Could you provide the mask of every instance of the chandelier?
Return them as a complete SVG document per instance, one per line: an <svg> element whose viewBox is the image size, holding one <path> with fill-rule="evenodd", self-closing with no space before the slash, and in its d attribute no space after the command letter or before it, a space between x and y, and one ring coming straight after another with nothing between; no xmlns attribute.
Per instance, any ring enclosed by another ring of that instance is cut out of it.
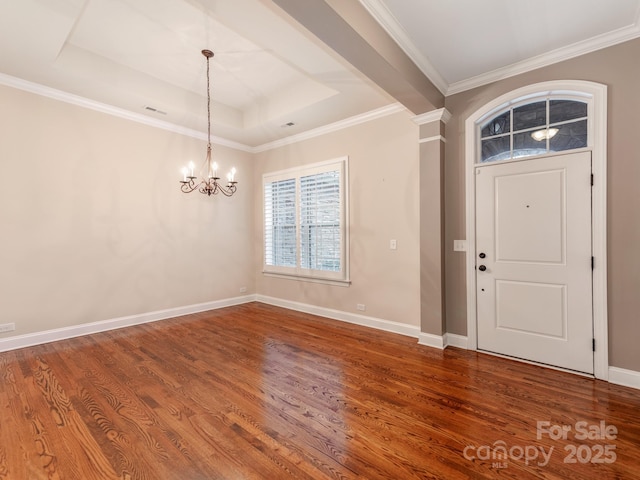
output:
<svg viewBox="0 0 640 480"><path fill-rule="evenodd" d="M234 167L227 175L227 181L226 185L219 182L218 171L218 166L216 162L212 162L211 133L211 119L210 74L209 61L215 54L211 51L206 49L201 52L206 58L207 64L207 115L208 119L207 140L207 151L205 161L199 178L194 175L195 164L190 161L188 167L183 167L182 172L184 178L180 181L182 193L190 193L197 190L201 193L209 196L221 193L228 197L233 195L236 191L237 182L235 179L236 170Z"/></svg>

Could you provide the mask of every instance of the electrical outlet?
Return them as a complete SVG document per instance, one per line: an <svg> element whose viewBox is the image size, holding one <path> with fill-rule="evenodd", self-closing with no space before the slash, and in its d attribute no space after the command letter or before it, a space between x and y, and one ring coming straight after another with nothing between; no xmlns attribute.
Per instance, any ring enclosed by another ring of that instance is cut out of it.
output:
<svg viewBox="0 0 640 480"><path fill-rule="evenodd" d="M8 332L16 330L15 329L15 323L7 323L9 324L4 324L0 325L0 333Z"/></svg>
<svg viewBox="0 0 640 480"><path fill-rule="evenodd" d="M365 309L366 309L364 304L357 304L357 310L361 311L365 311Z"/></svg>
<svg viewBox="0 0 640 480"><path fill-rule="evenodd" d="M247 291L247 287L241 287L240 289L240 293L246 293Z"/></svg>

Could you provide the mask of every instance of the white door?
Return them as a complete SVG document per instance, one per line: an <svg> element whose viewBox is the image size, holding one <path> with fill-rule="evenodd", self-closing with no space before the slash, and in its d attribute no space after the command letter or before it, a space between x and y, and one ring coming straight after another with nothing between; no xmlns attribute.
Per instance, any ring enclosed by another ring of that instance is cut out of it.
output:
<svg viewBox="0 0 640 480"><path fill-rule="evenodd" d="M481 166L476 169L476 243L477 327L479 349L587 373L593 373L593 350L591 214L591 152L582 152L508 163Z"/></svg>

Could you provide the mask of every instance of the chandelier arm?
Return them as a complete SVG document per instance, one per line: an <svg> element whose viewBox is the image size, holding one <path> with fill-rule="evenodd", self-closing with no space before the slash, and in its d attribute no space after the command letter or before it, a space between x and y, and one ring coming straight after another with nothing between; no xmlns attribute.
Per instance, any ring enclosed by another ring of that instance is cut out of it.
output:
<svg viewBox="0 0 640 480"><path fill-rule="evenodd" d="M197 189L200 185L201 184L196 184L192 179L188 181L181 181L181 191L184 193L190 193Z"/></svg>
<svg viewBox="0 0 640 480"><path fill-rule="evenodd" d="M237 187L236 186L237 182L230 182L226 187L222 187L222 186L219 187L219 191L224 195L228 197L232 196L236 191Z"/></svg>

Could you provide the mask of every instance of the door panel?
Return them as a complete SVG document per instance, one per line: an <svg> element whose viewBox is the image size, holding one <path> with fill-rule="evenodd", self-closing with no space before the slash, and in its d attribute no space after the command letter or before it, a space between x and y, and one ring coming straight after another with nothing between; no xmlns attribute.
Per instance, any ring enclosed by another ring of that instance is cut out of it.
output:
<svg viewBox="0 0 640 480"><path fill-rule="evenodd" d="M541 284L498 280L496 284L496 329L506 329L558 338L566 338L566 285Z"/></svg>
<svg viewBox="0 0 640 480"><path fill-rule="evenodd" d="M591 348L593 335L591 267L591 160L590 151L501 164L478 167L476 173L476 251L486 257L477 259L478 349L489 351L587 373L593 373L593 353Z"/></svg>
<svg viewBox="0 0 640 480"><path fill-rule="evenodd" d="M565 202L565 170L556 170L499 176L495 178L496 242L496 261L504 261L552 263L563 263L565 242L564 220Z"/></svg>

